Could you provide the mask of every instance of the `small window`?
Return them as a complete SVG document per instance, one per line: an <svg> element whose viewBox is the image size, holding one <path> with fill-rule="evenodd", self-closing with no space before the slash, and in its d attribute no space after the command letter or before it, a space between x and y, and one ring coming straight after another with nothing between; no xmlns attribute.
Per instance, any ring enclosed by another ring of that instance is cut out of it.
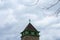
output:
<svg viewBox="0 0 60 40"><path fill-rule="evenodd" d="M24 33L23 34L24 36Z"/></svg>
<svg viewBox="0 0 60 40"><path fill-rule="evenodd" d="M25 34L28 34L30 32L26 31Z"/></svg>
<svg viewBox="0 0 60 40"><path fill-rule="evenodd" d="M36 34L39 35L39 33Z"/></svg>
<svg viewBox="0 0 60 40"><path fill-rule="evenodd" d="M32 35L34 35L34 32L31 32Z"/></svg>

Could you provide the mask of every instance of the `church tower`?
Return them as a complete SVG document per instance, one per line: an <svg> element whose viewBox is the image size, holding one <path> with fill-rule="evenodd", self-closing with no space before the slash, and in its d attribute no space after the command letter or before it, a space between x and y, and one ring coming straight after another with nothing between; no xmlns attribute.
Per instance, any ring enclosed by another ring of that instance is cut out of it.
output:
<svg viewBox="0 0 60 40"><path fill-rule="evenodd" d="M26 27L22 33L21 31L22 37L21 35L21 40L39 40L39 30L38 32L30 22Z"/></svg>

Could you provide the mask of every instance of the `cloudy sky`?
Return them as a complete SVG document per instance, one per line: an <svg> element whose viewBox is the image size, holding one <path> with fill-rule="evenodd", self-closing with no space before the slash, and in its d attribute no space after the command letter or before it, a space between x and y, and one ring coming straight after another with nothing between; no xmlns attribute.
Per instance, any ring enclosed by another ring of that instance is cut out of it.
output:
<svg viewBox="0 0 60 40"><path fill-rule="evenodd" d="M40 39L43 40L60 40L60 16L56 17L56 14L54 13L58 12L56 10L60 8L59 4L60 6L60 2L57 0L0 0L0 40L21 40L20 36L21 38L21 34L20 34L24 29L29 22L29 19L31 19L31 22L38 31L40 31ZM58 3L56 5L48 9L47 8L56 3L57 1Z"/></svg>

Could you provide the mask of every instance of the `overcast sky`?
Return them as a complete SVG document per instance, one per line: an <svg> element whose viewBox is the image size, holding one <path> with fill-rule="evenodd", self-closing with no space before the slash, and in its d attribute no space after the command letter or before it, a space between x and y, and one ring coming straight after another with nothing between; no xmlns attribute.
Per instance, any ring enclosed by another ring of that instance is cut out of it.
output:
<svg viewBox="0 0 60 40"><path fill-rule="evenodd" d="M0 40L21 40L20 36L21 38L21 34L20 33L22 32L29 22L29 19L31 19L31 22L38 31L40 31L40 39L43 40L60 40L60 16L56 17L55 14L56 10L59 8L60 8L59 4L60 6L60 3L59 3L53 7L49 9L45 9L47 8L58 1L59 0L38 0L40 1L35 0L0 0ZM37 1L38 3L35 2Z"/></svg>

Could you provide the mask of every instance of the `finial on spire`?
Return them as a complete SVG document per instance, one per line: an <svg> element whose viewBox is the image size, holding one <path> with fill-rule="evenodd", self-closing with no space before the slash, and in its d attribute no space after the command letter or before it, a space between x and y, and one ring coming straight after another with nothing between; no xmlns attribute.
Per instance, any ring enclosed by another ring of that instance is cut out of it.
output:
<svg viewBox="0 0 60 40"><path fill-rule="evenodd" d="M31 20L29 18L29 23L31 23Z"/></svg>

